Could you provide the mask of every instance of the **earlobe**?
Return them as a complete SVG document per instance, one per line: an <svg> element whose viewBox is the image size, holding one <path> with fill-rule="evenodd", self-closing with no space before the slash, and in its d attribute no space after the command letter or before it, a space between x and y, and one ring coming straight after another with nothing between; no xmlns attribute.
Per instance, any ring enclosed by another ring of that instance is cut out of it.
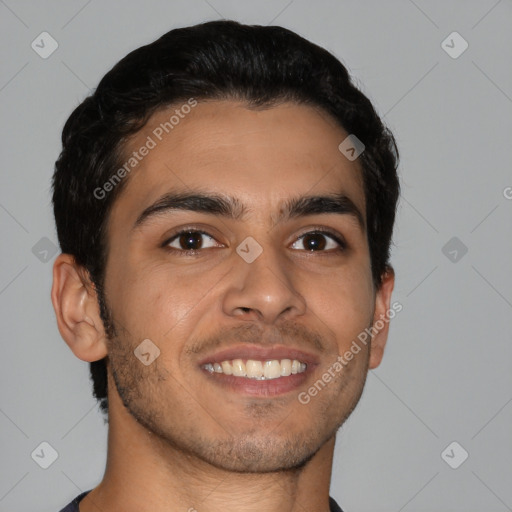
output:
<svg viewBox="0 0 512 512"><path fill-rule="evenodd" d="M372 338L369 362L369 369L373 369L379 366L382 360L389 330L389 316L392 292L394 287L395 275L392 267L388 266L382 277L382 284L376 293L375 312L374 311L373 326L374 334Z"/></svg>
<svg viewBox="0 0 512 512"><path fill-rule="evenodd" d="M99 312L97 295L88 277L88 273L76 263L74 257L69 254L60 254L55 260L53 268L53 284L51 294L52 303L55 311L59 332L70 348L79 359L90 362L104 358L107 354L106 336Z"/></svg>

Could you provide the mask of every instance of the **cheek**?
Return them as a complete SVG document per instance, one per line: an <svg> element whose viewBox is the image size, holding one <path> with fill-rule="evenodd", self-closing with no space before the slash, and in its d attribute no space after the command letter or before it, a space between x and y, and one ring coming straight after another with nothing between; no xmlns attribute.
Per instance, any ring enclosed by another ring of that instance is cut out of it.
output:
<svg viewBox="0 0 512 512"><path fill-rule="evenodd" d="M179 271L170 271L167 265L160 263L139 267L136 272L124 272L124 278L119 280L114 292L115 308L118 320L125 325L133 336L159 339L163 342L170 337L175 337L177 332L187 332L187 326L191 327L196 320L194 312L202 309L207 301L209 292L213 290L222 275L216 272L206 272L193 276Z"/></svg>
<svg viewBox="0 0 512 512"><path fill-rule="evenodd" d="M351 266L342 272L336 273L316 279L314 283L309 284L305 292L305 297L310 308L330 329L335 336L340 346L348 346L366 328L371 324L375 299L371 278L368 270L362 267Z"/></svg>

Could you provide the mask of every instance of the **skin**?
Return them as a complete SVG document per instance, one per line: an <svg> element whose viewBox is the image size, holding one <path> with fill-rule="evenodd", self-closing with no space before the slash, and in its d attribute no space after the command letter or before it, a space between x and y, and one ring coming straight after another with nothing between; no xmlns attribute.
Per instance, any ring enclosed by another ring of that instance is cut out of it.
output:
<svg viewBox="0 0 512 512"><path fill-rule="evenodd" d="M109 340L100 317L96 293L87 276L70 255L62 254L55 260L52 298L61 334L78 359L89 362L108 356L109 431L107 465L103 480L80 504L81 512L205 511L327 511L335 434L360 400L368 370L380 365L388 333L388 322L358 354L307 404L300 403L296 394L309 388L351 345L356 336L389 311L394 279L392 270L384 274L379 290L372 283L367 235L351 215L322 214L277 221L283 201L292 197L344 192L365 215L365 199L359 162L346 159L337 148L348 134L325 114L313 108L288 103L258 112L234 101L200 102L139 164L114 205L108 224L109 253L106 269L105 291L118 337ZM221 388L199 369L198 361L208 352L246 341L267 346L278 343L315 353L320 363L302 388L274 397L252 397ZM235 196L251 211L242 221L191 211L169 211L132 230L138 215L165 192L192 189ZM203 229L214 238L202 237L204 248L196 255L180 256L161 247L180 227ZM324 250L309 250L301 235L319 227L334 229L348 244L346 251L336 251L337 243L327 236L315 238L328 244ZM171 109L155 113L146 127L127 143L127 152L139 149L156 126L170 118ZM264 251L253 263L246 263L235 250L248 235L254 238ZM132 352L146 338L160 348L160 357L145 367Z"/></svg>

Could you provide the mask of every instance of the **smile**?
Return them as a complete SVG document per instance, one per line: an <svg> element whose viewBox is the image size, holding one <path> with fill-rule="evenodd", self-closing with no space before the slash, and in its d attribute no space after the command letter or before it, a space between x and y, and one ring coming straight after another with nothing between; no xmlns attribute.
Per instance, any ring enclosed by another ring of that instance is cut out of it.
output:
<svg viewBox="0 0 512 512"><path fill-rule="evenodd" d="M252 359L235 359L233 360L226 360L219 363L208 363L201 365L201 368L211 373L218 373L236 377L241 377L258 380L270 380L306 372L307 364L296 359L266 360L265 361Z"/></svg>

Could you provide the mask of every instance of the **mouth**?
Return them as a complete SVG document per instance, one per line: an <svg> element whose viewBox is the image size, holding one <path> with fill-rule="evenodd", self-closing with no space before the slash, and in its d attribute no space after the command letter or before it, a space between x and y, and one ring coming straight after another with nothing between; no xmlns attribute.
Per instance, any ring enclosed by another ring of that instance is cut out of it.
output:
<svg viewBox="0 0 512 512"><path fill-rule="evenodd" d="M296 390L306 382L319 362L315 356L296 349L281 347L242 346L229 349L205 357L199 364L201 370L213 382L232 391L253 396L274 396Z"/></svg>
<svg viewBox="0 0 512 512"><path fill-rule="evenodd" d="M263 380L272 380L277 378L289 376L293 374L304 373L307 368L307 363L296 360L284 359L278 360L274 359L264 361L252 359L235 359L233 360L226 360L219 363L208 363L201 365L201 368L211 373L219 373L236 377Z"/></svg>

